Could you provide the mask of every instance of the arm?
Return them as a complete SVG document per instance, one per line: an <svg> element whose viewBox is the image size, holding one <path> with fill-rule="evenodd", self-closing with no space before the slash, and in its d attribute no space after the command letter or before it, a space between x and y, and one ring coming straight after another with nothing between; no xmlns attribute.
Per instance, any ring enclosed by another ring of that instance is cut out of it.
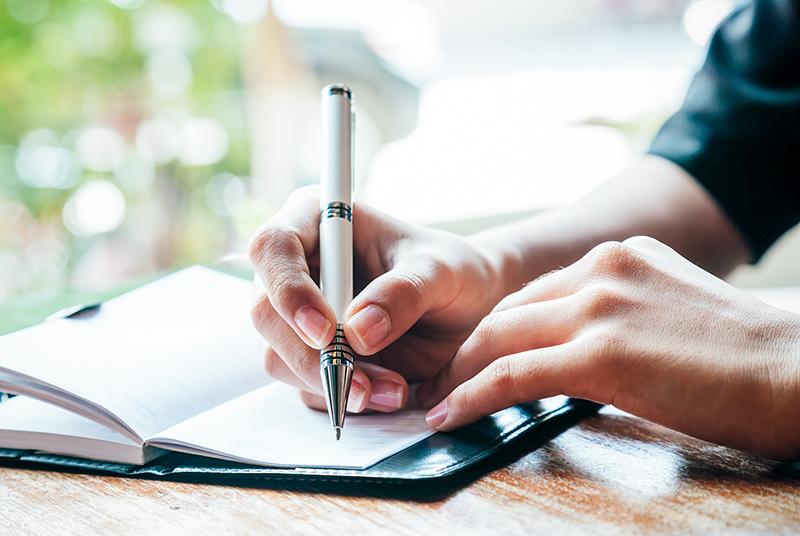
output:
<svg viewBox="0 0 800 536"><path fill-rule="evenodd" d="M756 261L775 240L800 220L800 183L796 157L800 143L800 50L800 3L796 0L758 0L741 5L724 21L711 40L706 61L693 80L681 109L661 128L646 157L572 207L479 236L487 244L494 244L508 237L512 240L496 253L509 276L511 289L539 274L574 261L594 245L606 240L621 240L635 234L650 235L673 247L688 259L719 276L744 261Z"/></svg>
<svg viewBox="0 0 800 536"><path fill-rule="evenodd" d="M716 274L723 275L751 257L747 246L733 225L706 191L681 168L663 158L646 156L571 206L508 225L491 229L473 236L472 240L484 246L504 277L509 292L516 290L526 282L559 267L571 264L597 244L611 240L622 240L635 235L649 235L669 245L700 266Z"/></svg>

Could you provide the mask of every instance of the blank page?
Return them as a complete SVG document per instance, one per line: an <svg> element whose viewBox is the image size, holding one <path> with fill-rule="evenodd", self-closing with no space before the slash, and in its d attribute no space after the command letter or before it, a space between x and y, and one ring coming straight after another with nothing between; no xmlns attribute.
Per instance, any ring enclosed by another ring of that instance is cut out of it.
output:
<svg viewBox="0 0 800 536"><path fill-rule="evenodd" d="M5 377L22 374L58 388L104 408L144 438L265 384L267 380L262 361L263 342L252 326L249 315L252 292L250 282L201 267L193 267L178 272L105 303L96 315L90 318L53 320L0 338L0 375Z"/></svg>
<svg viewBox="0 0 800 536"><path fill-rule="evenodd" d="M19 396L0 404L0 447L44 451L55 454L132 464L143 464L145 459L142 445L95 422L55 406L23 396Z"/></svg>
<svg viewBox="0 0 800 536"><path fill-rule="evenodd" d="M426 424L423 410L411 410L390 414L348 415L340 442L336 441L328 414L305 407L294 388L278 383L273 383L182 423L149 440L148 444L190 453L255 464L288 467L318 467L364 469L430 436L435 431Z"/></svg>

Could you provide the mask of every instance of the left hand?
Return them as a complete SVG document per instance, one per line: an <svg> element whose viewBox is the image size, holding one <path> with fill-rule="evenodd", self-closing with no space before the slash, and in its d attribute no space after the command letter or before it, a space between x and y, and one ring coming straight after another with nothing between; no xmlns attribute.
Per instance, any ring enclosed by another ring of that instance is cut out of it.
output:
<svg viewBox="0 0 800 536"><path fill-rule="evenodd" d="M420 387L417 396L426 407L439 402L428 414L428 423L441 430L451 430L514 404L561 394L611 404L623 410L696 437L775 458L790 458L800 456L800 316L764 304L689 262L672 249L649 237L635 237L625 241L601 244L571 266L543 276L501 301L477 328L438 375Z"/></svg>

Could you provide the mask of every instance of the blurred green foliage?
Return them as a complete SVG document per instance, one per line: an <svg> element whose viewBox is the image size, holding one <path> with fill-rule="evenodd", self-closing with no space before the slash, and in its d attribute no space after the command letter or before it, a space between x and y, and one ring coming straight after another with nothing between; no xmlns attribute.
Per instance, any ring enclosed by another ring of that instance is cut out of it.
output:
<svg viewBox="0 0 800 536"><path fill-rule="evenodd" d="M223 172L239 178L246 189L249 185L249 158L240 66L242 28L207 0L145 0L132 9L124 9L107 0L0 0L0 300L34 290L65 288L83 270L86 279L103 270L110 254L120 270L96 285L116 284L119 279L180 265L206 261L233 249L245 239L248 225L237 225L236 213L222 214L212 209L204 192L214 176ZM190 165L175 158L154 165L153 180L142 190L123 183L110 171L81 170L77 180L63 188L42 187L22 180L18 171L19 146L27 133L40 128L56 134L58 144L75 153L76 139L86 126L99 125L113 129L125 142L128 153L136 152L136 132L143 121L160 116L210 118L224 127L229 145L222 159L205 165ZM87 181L98 179L115 184L125 199L125 221L107 233L83 234L72 232L64 223L64 206ZM191 80L187 88L167 95L158 92L148 71L148 58L172 39L191 65ZM168 18L181 32L169 32L157 27Z"/></svg>
<svg viewBox="0 0 800 536"><path fill-rule="evenodd" d="M146 3L136 10L121 9L104 0L44 1L48 8L47 14L34 24L25 23L12 16L7 6L0 6L0 144L13 144L32 126L46 126L61 131L86 122L87 99L91 99L98 106L113 106L116 101L127 96L134 97L152 111L159 105L149 99L146 76L144 69L146 58L142 50L135 47L133 21L140 11L153 6L154 2ZM213 104L211 92L225 91L240 87L238 63L240 28L207 2L187 0L170 0L158 4L176 7L189 16L200 34L192 58L194 73L192 90L189 96L192 105L203 111ZM82 53L78 44L81 32L101 31L107 44L93 55ZM43 0L25 0L36 3Z"/></svg>

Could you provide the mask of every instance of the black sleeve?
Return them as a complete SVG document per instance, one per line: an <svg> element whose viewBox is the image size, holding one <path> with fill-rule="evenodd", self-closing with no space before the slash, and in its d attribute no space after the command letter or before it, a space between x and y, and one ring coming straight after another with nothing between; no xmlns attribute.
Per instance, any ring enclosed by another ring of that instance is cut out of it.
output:
<svg viewBox="0 0 800 536"><path fill-rule="evenodd" d="M786 231L800 221L800 0L756 0L740 7L725 20L711 39L707 56L703 66L693 79L681 109L666 122L652 143L649 152L671 160L684 169L706 188L748 242L755 261Z"/></svg>

